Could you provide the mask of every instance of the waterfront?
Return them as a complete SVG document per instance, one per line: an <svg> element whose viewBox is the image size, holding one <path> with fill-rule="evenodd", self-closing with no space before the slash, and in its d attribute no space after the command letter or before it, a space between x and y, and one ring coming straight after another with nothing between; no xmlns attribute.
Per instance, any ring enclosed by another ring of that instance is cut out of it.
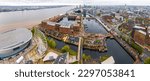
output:
<svg viewBox="0 0 150 81"><path fill-rule="evenodd" d="M127 64L133 63L133 60L127 52L127 51L124 50L115 39L108 39L106 40L107 48L108 48L107 52L101 53L97 52L99 51L95 51L89 50L91 51L84 49L86 50L83 50L84 53L89 55L92 54L92 57L95 58L96 58L102 55L106 54L110 55L114 57L116 63L119 64L117 63L121 64L119 63L123 64L126 63L124 64L128 63ZM85 18L84 23L87 24L87 29L85 29L86 32L91 33L97 33L106 34L107 32L102 25L97 22L96 20L92 19L86 19Z"/></svg>
<svg viewBox="0 0 150 81"><path fill-rule="evenodd" d="M67 6L67 7L51 8L46 9L32 10L19 11L9 12L1 12L0 15L0 19L2 19L0 22L0 31L6 30L6 29L23 27L30 28L34 26L35 25L39 24L42 20L47 19L53 16L66 13L66 11L67 11L73 8L73 6Z"/></svg>
<svg viewBox="0 0 150 81"><path fill-rule="evenodd" d="M127 53L128 52L124 50L123 47L121 47L119 43L114 39L108 39L110 38L106 39L106 44L108 48L107 52L100 53L99 51L96 51L88 49L83 49L83 53L84 53L91 56L93 60L94 59L99 59L100 56L107 54L114 57L116 65L117 64L132 64L134 62L130 55ZM88 23L83 23L86 24L87 24L86 30L87 28L89 34L89 32L92 33L97 33L106 34L107 32L102 26L102 25L97 22L93 19L92 20L88 20ZM78 49L78 47L74 45L71 45L59 40L53 39L55 40L57 44L56 48L60 50L61 50L62 47L66 45L69 45L71 49L74 49L72 50L77 51ZM93 26L91 26L91 21L92 23ZM50 36L49 38L51 38Z"/></svg>
<svg viewBox="0 0 150 81"><path fill-rule="evenodd" d="M42 20L47 19L53 16L60 14L66 13L67 10L71 9L71 7L61 7L63 8L58 8L46 9L36 10L22 11L10 12L0 13L0 18L5 19L2 21L0 21L1 28L2 28L4 24L5 25L9 26L9 24L21 23L28 22L30 22L25 24L28 24L32 22L36 22L38 25ZM83 49L83 53L84 53L91 56L93 60L94 59L99 59L99 57L106 54L110 55L114 57L116 65L117 64L132 64L133 62L133 60L125 50L120 46L116 40L112 39L107 39L106 42L107 48L108 46L108 51L103 53L101 53L97 51L87 49ZM101 25L94 20L86 20L87 26L86 28L86 32L91 33L100 33L105 34L108 32L101 26L103 25ZM60 41L55 39L55 40L57 44L56 48L59 49L60 49L65 45L66 45L66 43L62 42L64 41ZM67 44L67 45L68 45L75 51L77 51L78 47L74 45L71 45ZM24 26L24 24L21 25ZM65 19L64 21L66 21Z"/></svg>
<svg viewBox="0 0 150 81"><path fill-rule="evenodd" d="M91 56L93 59L97 59L101 56L106 54L110 55L114 57L116 65L117 64L132 64L133 62L133 60L125 50L113 39L107 39L106 44L107 42L108 50L107 52L101 53L98 51L91 50L87 49L83 49L83 53L84 53ZM66 45L69 45L71 49L74 49L72 50L77 51L78 47L77 46L68 44L63 42L59 40L53 39L55 40L57 44L56 48L60 50L61 50L62 47ZM49 38L51 38L50 36Z"/></svg>
<svg viewBox="0 0 150 81"><path fill-rule="evenodd" d="M106 34L108 32L102 27L103 26L99 24L96 20L92 19L84 19L83 22L85 26L85 32L90 33L97 33Z"/></svg>

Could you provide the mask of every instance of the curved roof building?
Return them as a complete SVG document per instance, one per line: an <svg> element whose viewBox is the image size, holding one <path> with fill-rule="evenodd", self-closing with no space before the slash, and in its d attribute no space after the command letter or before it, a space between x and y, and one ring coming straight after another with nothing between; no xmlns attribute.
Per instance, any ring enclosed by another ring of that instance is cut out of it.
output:
<svg viewBox="0 0 150 81"><path fill-rule="evenodd" d="M21 51L27 47L29 43L32 38L32 34L31 31L25 28L17 28L19 29L14 29L3 32L0 32L0 58L3 58L11 56L15 54L16 54Z"/></svg>

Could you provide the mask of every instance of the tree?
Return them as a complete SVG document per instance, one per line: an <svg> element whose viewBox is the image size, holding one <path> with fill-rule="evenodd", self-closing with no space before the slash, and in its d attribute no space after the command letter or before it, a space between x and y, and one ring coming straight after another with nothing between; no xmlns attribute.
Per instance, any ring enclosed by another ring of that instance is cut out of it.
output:
<svg viewBox="0 0 150 81"><path fill-rule="evenodd" d="M64 45L66 46L62 47L61 51L64 53L67 52L69 52L70 48L69 45Z"/></svg>
<svg viewBox="0 0 150 81"><path fill-rule="evenodd" d="M82 57L83 61L86 61L86 56L83 52Z"/></svg>
<svg viewBox="0 0 150 81"><path fill-rule="evenodd" d="M53 42L52 43L51 47L54 48L56 48L56 43L53 39L49 41Z"/></svg>
<svg viewBox="0 0 150 81"><path fill-rule="evenodd" d="M99 60L101 62L102 62L109 58L111 56L107 55L104 55L100 57Z"/></svg>
<svg viewBox="0 0 150 81"><path fill-rule="evenodd" d="M48 40L50 39L47 39L48 46L52 48L56 48L56 44L57 45L55 41L52 39Z"/></svg>
<svg viewBox="0 0 150 81"><path fill-rule="evenodd" d="M91 58L91 56L89 54L87 57L87 60L90 60Z"/></svg>
<svg viewBox="0 0 150 81"><path fill-rule="evenodd" d="M149 57L145 59L144 62L146 64L150 64L150 57Z"/></svg>
<svg viewBox="0 0 150 81"><path fill-rule="evenodd" d="M86 61L91 59L91 56L89 55L87 55L83 53L82 56L83 61Z"/></svg>
<svg viewBox="0 0 150 81"><path fill-rule="evenodd" d="M69 45L65 45L65 46L61 48L61 52L66 53L64 52L69 52L69 54L74 56L77 55L77 52L71 49Z"/></svg>
<svg viewBox="0 0 150 81"><path fill-rule="evenodd" d="M35 32L35 30L34 26L31 31L32 33L33 36Z"/></svg>
<svg viewBox="0 0 150 81"><path fill-rule="evenodd" d="M69 50L69 54L74 56L77 55L77 52L71 49Z"/></svg>
<svg viewBox="0 0 150 81"><path fill-rule="evenodd" d="M94 42L99 43L101 42L101 40L97 40Z"/></svg>
<svg viewBox="0 0 150 81"><path fill-rule="evenodd" d="M143 48L137 44L133 41L132 40L131 45L139 54L142 54L143 50Z"/></svg>

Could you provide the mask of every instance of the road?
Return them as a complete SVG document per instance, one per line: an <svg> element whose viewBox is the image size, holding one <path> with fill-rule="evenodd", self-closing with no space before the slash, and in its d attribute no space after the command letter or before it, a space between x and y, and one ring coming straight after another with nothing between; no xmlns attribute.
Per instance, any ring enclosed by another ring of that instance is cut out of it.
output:
<svg viewBox="0 0 150 81"><path fill-rule="evenodd" d="M113 32L117 32L115 31L112 31L111 29L106 26L108 25L106 25L99 19L93 16L93 17L99 21L104 27L104 28L112 34L119 43L122 47L123 45L123 48L127 50L130 54L130 56L132 56L134 58L135 62L133 63L141 63L141 61L136 51L125 42L125 41L119 39L121 38L119 38L116 36L115 36ZM118 28L120 24L123 24L121 23L119 24L118 24L116 28L117 28ZM118 30L116 31L121 34L121 32L117 29ZM115 30L116 30L116 29L115 28Z"/></svg>

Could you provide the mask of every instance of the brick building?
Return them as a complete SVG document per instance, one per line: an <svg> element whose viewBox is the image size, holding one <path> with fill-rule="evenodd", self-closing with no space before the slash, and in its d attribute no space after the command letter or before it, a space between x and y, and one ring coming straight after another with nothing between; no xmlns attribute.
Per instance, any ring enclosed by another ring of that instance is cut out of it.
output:
<svg viewBox="0 0 150 81"><path fill-rule="evenodd" d="M147 36L146 32L145 32L141 30L135 30L133 38L135 41L142 45L149 44L150 44L150 35Z"/></svg>
<svg viewBox="0 0 150 81"><path fill-rule="evenodd" d="M69 34L73 35L79 32L80 32L80 21L79 23L80 18L81 17L77 16L75 18L74 24L70 23L60 23L58 22L62 20L64 16L63 17L61 16L56 16L51 18L50 18L47 20L42 21L40 25L42 29L46 30L49 31L47 30L55 31L59 32L63 34Z"/></svg>

